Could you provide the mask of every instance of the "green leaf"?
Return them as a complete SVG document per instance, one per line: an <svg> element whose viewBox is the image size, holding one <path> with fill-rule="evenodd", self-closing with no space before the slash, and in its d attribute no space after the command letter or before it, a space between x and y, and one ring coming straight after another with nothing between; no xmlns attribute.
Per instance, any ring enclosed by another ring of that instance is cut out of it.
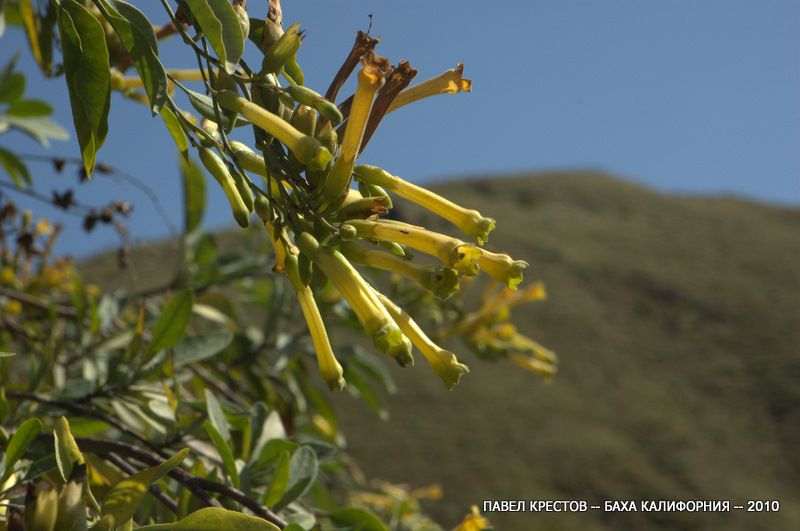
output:
<svg viewBox="0 0 800 531"><path fill-rule="evenodd" d="M336 510L328 516L335 525L361 531L388 531L389 528L372 512L366 509L353 507Z"/></svg>
<svg viewBox="0 0 800 531"><path fill-rule="evenodd" d="M5 452L5 470L0 481L0 484L4 483L13 471L14 464L23 456L25 451L41 432L43 428L41 421L35 418L31 418L22 423L11 438Z"/></svg>
<svg viewBox="0 0 800 531"><path fill-rule="evenodd" d="M219 402L211 390L206 388L205 393L206 406L209 419L212 424L227 443L231 442L230 426Z"/></svg>
<svg viewBox="0 0 800 531"><path fill-rule="evenodd" d="M0 103L8 103L13 102L22 97L25 89L25 78L23 74L14 72L10 72L1 78L0 79Z"/></svg>
<svg viewBox="0 0 800 531"><path fill-rule="evenodd" d="M229 0L185 0L185 4L189 7L197 22L228 73L234 73L244 50L244 37L235 12Z"/></svg>
<svg viewBox="0 0 800 531"><path fill-rule="evenodd" d="M129 477L118 482L111 490L103 501L101 513L103 517L112 516L114 526L120 526L131 520L136 510L147 493L150 486L179 465L189 453L189 448L184 448L167 460L160 464L143 470Z"/></svg>
<svg viewBox="0 0 800 531"><path fill-rule="evenodd" d="M77 444L71 431L68 420L62 416L56 422L54 429L54 433L55 455L58 468L64 481L68 481L71 475L74 466L84 464L85 459Z"/></svg>
<svg viewBox="0 0 800 531"><path fill-rule="evenodd" d="M160 113L174 142L185 159L188 157L188 142L184 131L177 116L167 107L162 107Z"/></svg>
<svg viewBox="0 0 800 531"><path fill-rule="evenodd" d="M176 369L190 363L199 362L214 356L226 348L233 341L233 334L228 331L214 331L190 337L185 337L174 346L174 366Z"/></svg>
<svg viewBox="0 0 800 531"><path fill-rule="evenodd" d="M192 296L191 292L187 290L179 293L168 302L164 307L160 316L153 329L149 353L153 354L158 351L172 346L183 337L192 313Z"/></svg>
<svg viewBox="0 0 800 531"><path fill-rule="evenodd" d="M199 166L193 161L187 158L181 158L180 163L183 180L184 202L184 217L185 233L189 233L198 227L202 219L205 206L205 178L203 173Z"/></svg>
<svg viewBox="0 0 800 531"><path fill-rule="evenodd" d="M234 457L230 447L215 426L209 421L205 421L204 426L208 434L222 459L224 467L234 486L238 489L240 485L240 481Z"/></svg>
<svg viewBox="0 0 800 531"><path fill-rule="evenodd" d="M207 507L193 512L178 522L172 523L156 524L137 527L137 531L160 531L164 530L185 531L279 531L278 527L264 519L248 515L235 511L221 508Z"/></svg>
<svg viewBox="0 0 800 531"><path fill-rule="evenodd" d="M52 114L53 110L51 106L47 103L39 100L26 100L18 99L10 104L6 110L6 114L15 116L30 117L48 116Z"/></svg>
<svg viewBox="0 0 800 531"><path fill-rule="evenodd" d="M309 446L301 446L293 455L290 462L290 480L285 493L280 502L274 506L276 511L280 511L292 502L306 493L310 488L317 476L318 472L318 460L315 452Z"/></svg>
<svg viewBox="0 0 800 531"><path fill-rule="evenodd" d="M10 126L16 128L32 137L44 147L49 147L49 139L64 140L70 139L67 131L54 121L46 117L26 116L2 115L0 118L0 125L4 122Z"/></svg>
<svg viewBox="0 0 800 531"><path fill-rule="evenodd" d="M263 506L271 507L278 503L283 497L287 489L290 477L290 455L288 451L283 451L280 456L276 464L274 474L264 497Z"/></svg>
<svg viewBox="0 0 800 531"><path fill-rule="evenodd" d="M110 86L109 57L103 28L99 21L75 0L62 0L58 12L58 24L63 52L64 71L69 92L74 124L80 147L86 173L90 177L93 171L97 152L104 142L108 132L107 121L110 103Z"/></svg>
<svg viewBox="0 0 800 531"><path fill-rule="evenodd" d="M151 112L155 115L160 112L167 99L167 78L165 70L159 59L158 44L152 25L145 15L135 7L121 0L97 0L96 4L112 26L123 45L130 55L134 65L139 74L142 81L151 106Z"/></svg>
<svg viewBox="0 0 800 531"><path fill-rule="evenodd" d="M32 182L30 175L24 163L12 152L0 147L0 163L11 178L17 187L21 187L23 182L29 186Z"/></svg>

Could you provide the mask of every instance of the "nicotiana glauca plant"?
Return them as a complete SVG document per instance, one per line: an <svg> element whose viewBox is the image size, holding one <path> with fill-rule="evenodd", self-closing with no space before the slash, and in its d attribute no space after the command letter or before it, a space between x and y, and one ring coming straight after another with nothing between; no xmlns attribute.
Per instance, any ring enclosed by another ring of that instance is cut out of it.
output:
<svg viewBox="0 0 800 531"><path fill-rule="evenodd" d="M327 390L318 388L316 371L330 390L351 392L384 416L378 386L392 392L394 384L382 358L410 368L415 348L449 390L470 370L442 343L457 337L482 359L505 358L547 379L556 372L555 354L517 331L509 320L512 307L546 297L541 282L520 287L528 263L486 248L495 221L373 164L365 150L385 115L424 98L472 90L461 66L412 85L417 72L407 60L394 63L376 52L379 39L361 31L325 93L306 86L298 57L304 34L296 23L284 28L280 2L270 0L265 19L250 17L245 0L160 0L166 24L155 27L135 5L120 0L0 1L3 19L25 31L33 57L45 75L63 77L69 95L83 178L114 171L96 158L109 134L108 113L113 91L146 106L166 127L180 154L185 204L182 256L168 282L126 291L107 291L82 281L71 262L52 257L59 230L1 196L0 213L0 326L1 365L0 412L4 458L0 465L0 518L6 529L390 529L442 529L422 513L418 500L436 496L437 490L368 483L340 448L345 444ZM10 62L0 74L0 132L17 129L42 141L65 138L66 131L46 118L52 112L45 103L23 99L25 79ZM201 167L213 178L210 193L223 192L246 245L230 250L200 227L207 185ZM0 160L11 180L5 189L38 197L26 162L36 161L0 147ZM450 223L454 235L433 231L391 216L395 200L409 201ZM195 68L166 70L160 60L159 41L181 38ZM83 223L111 223L131 210L118 202L86 212ZM489 279L477 307L462 296L461 287L474 283L481 272ZM336 337L337 328L361 330L376 352ZM474 510L456 530L488 529L489 523ZM351 75L357 77L354 94L342 99L338 94ZM245 48L257 51L258 63L244 60ZM420 325L412 315L433 317ZM49 202L66 204L64 193ZM389 283L374 274L389 272ZM297 305L305 321L294 318Z"/></svg>

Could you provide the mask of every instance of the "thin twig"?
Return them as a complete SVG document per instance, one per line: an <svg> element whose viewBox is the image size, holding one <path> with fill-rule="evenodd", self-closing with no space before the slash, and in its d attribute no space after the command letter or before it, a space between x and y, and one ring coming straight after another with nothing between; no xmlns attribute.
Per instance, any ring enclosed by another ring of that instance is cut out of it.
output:
<svg viewBox="0 0 800 531"><path fill-rule="evenodd" d="M152 450L162 457L167 456L160 447L143 436L137 433L119 421L95 408L74 402L55 399L33 393L13 391L7 391L6 395L8 399L19 400L25 400L60 408L75 414L101 420L106 423L115 428L122 433L138 441Z"/></svg>

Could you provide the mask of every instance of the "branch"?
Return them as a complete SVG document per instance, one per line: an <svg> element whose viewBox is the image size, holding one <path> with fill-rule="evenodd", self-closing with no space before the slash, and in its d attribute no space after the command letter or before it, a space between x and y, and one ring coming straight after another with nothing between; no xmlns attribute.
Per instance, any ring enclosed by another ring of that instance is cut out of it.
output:
<svg viewBox="0 0 800 531"><path fill-rule="evenodd" d="M237 502L251 511L255 515L272 523L282 529L287 526L287 522L273 512L235 488L210 480L193 476L181 468L175 468L168 475L184 486L208 506L219 506L218 502L208 496L206 492L214 492L222 495L229 499ZM148 466L158 465L164 461L163 457L128 443L91 438L76 437L76 442L81 449L103 456L114 454L134 459ZM37 438L53 445L53 436L49 434L40 434Z"/></svg>
<svg viewBox="0 0 800 531"><path fill-rule="evenodd" d="M160 489L156 483L154 483L148 488L151 494L174 514L178 515L178 507L174 500L170 498ZM123 472L129 475L136 474L137 470L118 455L114 453L108 453L105 458L109 461Z"/></svg>
<svg viewBox="0 0 800 531"><path fill-rule="evenodd" d="M138 441L152 450L162 457L166 457L163 450L143 436L132 430L117 420L92 407L73 402L55 399L32 393L12 391L7 391L5 396L9 399L18 400L26 400L38 403L57 407L78 415L99 419L120 431L122 433Z"/></svg>
<svg viewBox="0 0 800 531"><path fill-rule="evenodd" d="M16 300L23 304L37 308L46 311L54 310L57 315L68 318L77 318L77 311L73 308L56 304L49 304L33 297L25 293L5 287L0 287L0 295Z"/></svg>

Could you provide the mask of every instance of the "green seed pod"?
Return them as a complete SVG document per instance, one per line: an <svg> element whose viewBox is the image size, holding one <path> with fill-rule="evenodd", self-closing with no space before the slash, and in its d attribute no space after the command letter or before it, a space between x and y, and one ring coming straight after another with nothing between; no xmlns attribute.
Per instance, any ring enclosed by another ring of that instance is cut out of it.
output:
<svg viewBox="0 0 800 531"><path fill-rule="evenodd" d="M223 69L216 70L216 75L211 76L211 86L217 91L227 90L235 92L238 90L238 86L235 80ZM223 122L228 124L224 128L227 134L235 127L238 114L234 111L221 108L220 113L224 118Z"/></svg>
<svg viewBox="0 0 800 531"><path fill-rule="evenodd" d="M381 197L385 198L387 208L389 209L393 208L393 203L391 198L387 192L382 187L366 183L359 180L357 182L359 192L365 197Z"/></svg>
<svg viewBox="0 0 800 531"><path fill-rule="evenodd" d="M276 42L270 46L266 52L262 64L262 73L279 73L286 63L295 55L301 44L301 38L298 32L299 28L299 24L294 24L284 32Z"/></svg>
<svg viewBox="0 0 800 531"><path fill-rule="evenodd" d="M315 136L328 151L333 154L336 153L338 145L338 136L330 122L326 122L323 127L317 129Z"/></svg>
<svg viewBox="0 0 800 531"><path fill-rule="evenodd" d="M323 98L321 95L306 87L301 85L294 85L284 88L285 92L295 101L305 106L313 107L316 101Z"/></svg>
<svg viewBox="0 0 800 531"><path fill-rule="evenodd" d="M240 196L242 199L244 204L251 214L254 210L254 196L246 177L238 171L234 171L232 174L233 179Z"/></svg>
<svg viewBox="0 0 800 531"><path fill-rule="evenodd" d="M342 224L339 229L339 233L340 237L344 240L354 240L357 236L357 230L351 225L346 224Z"/></svg>
<svg viewBox="0 0 800 531"><path fill-rule="evenodd" d="M229 201L234 218L241 227L245 228L249 226L249 211L238 191L234 180L222 159L215 153L207 148L200 148L199 153L200 159L204 166L220 185Z"/></svg>
<svg viewBox="0 0 800 531"><path fill-rule="evenodd" d="M259 218L264 221L272 219L272 214L268 199L260 193L257 194L255 194L254 203L254 209Z"/></svg>
<svg viewBox="0 0 800 531"><path fill-rule="evenodd" d="M313 274L313 266L312 262L306 255L301 253L298 257L298 269L299 277L304 286L308 286L311 282Z"/></svg>
<svg viewBox="0 0 800 531"><path fill-rule="evenodd" d="M404 246L395 242L387 241L380 241L380 239L377 243L384 248L393 254L408 260L412 260L413 256L406 246Z"/></svg>
<svg viewBox="0 0 800 531"><path fill-rule="evenodd" d="M308 106L304 105L298 105L293 114L290 123L301 132L307 135L314 136L317 120L317 113Z"/></svg>
<svg viewBox="0 0 800 531"><path fill-rule="evenodd" d="M337 106L333 103L326 99L319 99L314 106L314 107L320 114L334 124L338 124L343 121L343 115Z"/></svg>

